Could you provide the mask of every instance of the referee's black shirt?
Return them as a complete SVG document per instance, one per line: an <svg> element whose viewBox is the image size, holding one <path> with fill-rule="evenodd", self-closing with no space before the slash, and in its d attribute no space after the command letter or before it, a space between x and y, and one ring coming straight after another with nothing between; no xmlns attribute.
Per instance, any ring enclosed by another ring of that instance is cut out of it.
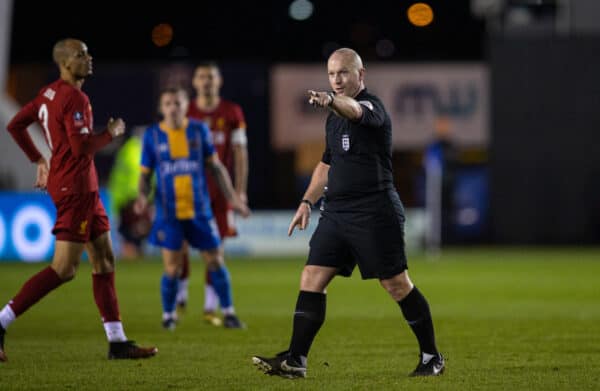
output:
<svg viewBox="0 0 600 391"><path fill-rule="evenodd" d="M330 165L327 189L325 193L326 211L361 211L376 210L382 206L377 204L377 196L390 190L394 190L393 181L391 156L392 150L391 141L392 131L390 118L379 98L363 89L355 98L361 106L363 113L361 118L356 122L340 117L331 112L326 120L326 148L322 158L322 162Z"/></svg>

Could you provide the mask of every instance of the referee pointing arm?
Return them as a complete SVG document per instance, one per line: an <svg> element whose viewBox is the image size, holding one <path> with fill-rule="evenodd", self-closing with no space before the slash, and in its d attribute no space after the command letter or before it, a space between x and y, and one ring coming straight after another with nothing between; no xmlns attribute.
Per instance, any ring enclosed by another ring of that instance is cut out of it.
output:
<svg viewBox="0 0 600 391"><path fill-rule="evenodd" d="M445 365L443 357L437 350L432 319L427 301L408 276L404 242L404 209L393 184L391 157L391 121L380 99L366 90L364 83L365 70L360 57L353 49L343 48L332 53L327 64L329 80L333 92L308 91L308 100L313 106L326 108L330 111L326 123L326 146L322 159L314 170L309 186L290 224L288 235L297 227L302 230L308 226L312 206L323 196L325 205L317 227L311 239L308 260L301 277L301 286L295 309L291 342L288 350L273 357L253 356L253 362L266 374L292 378L306 377L306 365L309 349L325 318L326 288L335 275L350 276L357 264L363 279L378 278L382 286L399 305L402 313L417 338L422 357L411 376L434 376L443 373Z"/></svg>

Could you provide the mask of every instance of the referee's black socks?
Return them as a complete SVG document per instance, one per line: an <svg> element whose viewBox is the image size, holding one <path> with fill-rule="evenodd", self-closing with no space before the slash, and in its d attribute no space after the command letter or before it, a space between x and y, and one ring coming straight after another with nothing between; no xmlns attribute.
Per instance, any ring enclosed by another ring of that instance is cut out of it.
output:
<svg viewBox="0 0 600 391"><path fill-rule="evenodd" d="M289 351L293 359L300 360L302 364L305 364L308 353L314 338L325 320L326 304L326 294L316 292L300 291L297 301L293 323L293 331Z"/></svg>
<svg viewBox="0 0 600 391"><path fill-rule="evenodd" d="M439 354L435 342L434 329L429 306L426 299L416 287L414 287L405 298L398 302L399 305L406 320L416 336L420 347L421 352L435 355Z"/></svg>

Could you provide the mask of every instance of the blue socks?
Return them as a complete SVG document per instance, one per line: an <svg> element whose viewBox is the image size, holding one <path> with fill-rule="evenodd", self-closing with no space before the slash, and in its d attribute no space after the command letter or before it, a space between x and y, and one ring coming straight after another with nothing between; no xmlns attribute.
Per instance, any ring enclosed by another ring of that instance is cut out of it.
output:
<svg viewBox="0 0 600 391"><path fill-rule="evenodd" d="M176 296L177 294L179 281L177 277L170 277L164 273L161 280L161 295L162 299L163 313L170 313L175 310L176 300Z"/></svg>
<svg viewBox="0 0 600 391"><path fill-rule="evenodd" d="M230 277L227 269L224 265L217 268L219 269L213 271L209 271L210 276L213 287L219 299L220 305L223 310L232 306L232 299Z"/></svg>

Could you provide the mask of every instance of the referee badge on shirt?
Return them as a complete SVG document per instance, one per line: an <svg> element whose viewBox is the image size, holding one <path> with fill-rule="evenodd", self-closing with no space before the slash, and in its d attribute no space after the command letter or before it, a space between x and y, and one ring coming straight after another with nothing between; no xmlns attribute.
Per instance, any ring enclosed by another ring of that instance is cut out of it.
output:
<svg viewBox="0 0 600 391"><path fill-rule="evenodd" d="M342 148L344 151L348 151L350 148L350 139L348 134L343 134L342 137Z"/></svg>

